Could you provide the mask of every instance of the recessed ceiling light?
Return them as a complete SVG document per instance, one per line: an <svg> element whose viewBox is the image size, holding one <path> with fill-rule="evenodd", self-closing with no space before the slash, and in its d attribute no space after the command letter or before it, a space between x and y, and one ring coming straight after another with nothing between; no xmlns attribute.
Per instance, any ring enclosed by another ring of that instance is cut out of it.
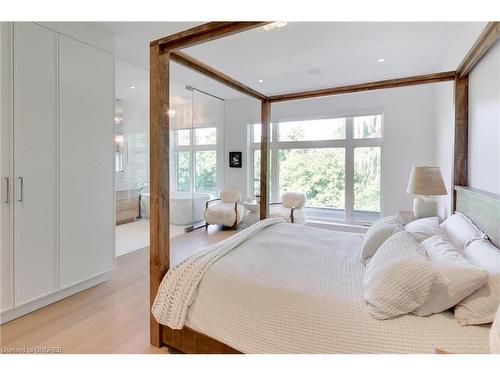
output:
<svg viewBox="0 0 500 375"><path fill-rule="evenodd" d="M264 30L268 31L276 29L283 27L287 25L287 22L285 21L276 21L278 22L273 22L268 24L264 26L263 25Z"/></svg>
<svg viewBox="0 0 500 375"><path fill-rule="evenodd" d="M321 69L317 68L311 68L313 69L309 69L307 72L312 75L316 75L321 73L322 71Z"/></svg>
<svg viewBox="0 0 500 375"><path fill-rule="evenodd" d="M136 87L134 86L130 86L130 89L136 89Z"/></svg>
<svg viewBox="0 0 500 375"><path fill-rule="evenodd" d="M386 60L382 58L381 58L377 60L379 63L382 63Z"/></svg>
<svg viewBox="0 0 500 375"><path fill-rule="evenodd" d="M259 83L263 83L265 81L261 79L258 80Z"/></svg>

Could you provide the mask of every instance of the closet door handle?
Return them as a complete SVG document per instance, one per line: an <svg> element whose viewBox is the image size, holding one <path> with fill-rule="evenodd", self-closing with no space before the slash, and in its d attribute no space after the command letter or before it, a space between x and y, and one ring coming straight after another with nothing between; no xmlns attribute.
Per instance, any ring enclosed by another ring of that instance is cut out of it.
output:
<svg viewBox="0 0 500 375"><path fill-rule="evenodd" d="M18 201L21 202L23 201L23 188L24 182L23 177L18 177L17 180L18 184L17 188L18 194Z"/></svg>
<svg viewBox="0 0 500 375"><path fill-rule="evenodd" d="M2 202L4 203L8 203L9 201L9 177L3 177L2 196Z"/></svg>

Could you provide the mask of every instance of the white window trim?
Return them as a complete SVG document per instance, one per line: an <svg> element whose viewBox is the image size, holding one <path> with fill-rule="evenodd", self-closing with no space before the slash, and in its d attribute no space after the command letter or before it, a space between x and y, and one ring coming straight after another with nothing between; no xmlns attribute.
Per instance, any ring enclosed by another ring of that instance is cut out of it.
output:
<svg viewBox="0 0 500 375"><path fill-rule="evenodd" d="M360 147L381 147L380 164L380 211L381 217L383 210L382 192L383 170L384 119L384 111L377 110L370 112L365 112L340 116L302 117L276 121L271 123L272 136L268 146L271 152L271 169L274 173L271 176L271 202L278 202L280 198L279 195L279 172L279 162L278 153L280 149L299 149L322 148L345 148L345 193L344 212L345 216L344 220L334 221L338 223L353 225L366 225L367 223L354 220L354 149ZM337 118L346 118L346 138L339 140L295 141L277 141L279 138L279 126L275 126L281 122L314 120L323 119L334 119ZM356 139L353 135L353 119L356 117L369 116L372 115L381 115L381 137L377 138L368 138ZM255 196L254 183L254 150L260 150L260 143L254 143L253 128L255 122L248 124L249 156L249 163L248 190L251 194L251 196Z"/></svg>

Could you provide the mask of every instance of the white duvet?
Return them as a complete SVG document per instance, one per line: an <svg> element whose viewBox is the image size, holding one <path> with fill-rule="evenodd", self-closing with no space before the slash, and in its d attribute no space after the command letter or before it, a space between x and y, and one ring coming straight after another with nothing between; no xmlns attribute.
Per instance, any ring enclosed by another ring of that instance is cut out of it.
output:
<svg viewBox="0 0 500 375"><path fill-rule="evenodd" d="M454 319L451 313L436 314L429 317L420 317L409 315L382 321L372 318L369 314L364 300L362 286L364 268L360 260L361 235L330 231L293 224L274 224L242 243L212 264L201 279L194 300L187 311L185 325L220 341L244 353L432 353L435 347L457 353L488 353L489 326L460 326Z"/></svg>

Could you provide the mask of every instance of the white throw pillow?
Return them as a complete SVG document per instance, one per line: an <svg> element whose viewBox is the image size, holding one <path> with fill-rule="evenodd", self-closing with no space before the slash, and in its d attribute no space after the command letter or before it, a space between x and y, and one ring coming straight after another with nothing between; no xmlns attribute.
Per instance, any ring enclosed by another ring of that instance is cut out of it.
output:
<svg viewBox="0 0 500 375"><path fill-rule="evenodd" d="M413 221L409 223L405 226L405 230L413 235L413 236L419 243L435 235L437 235L440 230L439 217L427 217L429 218L424 218Z"/></svg>
<svg viewBox="0 0 500 375"><path fill-rule="evenodd" d="M483 268L488 272L488 279L487 283L455 306L455 319L462 325L468 325L485 324L493 322L498 307L500 303L500 249L496 248L489 240L474 241L465 249L464 253L467 258L474 263Z"/></svg>
<svg viewBox="0 0 500 375"><path fill-rule="evenodd" d="M364 263L375 254L378 248L383 244L385 240L392 236L393 234L403 230L403 224L400 218L396 216L388 216L383 218L382 218L373 224L366 233L364 237L364 241L361 250L361 261Z"/></svg>
<svg viewBox="0 0 500 375"><path fill-rule="evenodd" d="M385 241L380 247L366 267L364 278L364 296L370 314L377 319L386 319L409 313L413 311L426 302L429 297L430 289L433 284L446 285L447 281L439 272L435 270L427 258L423 247L415 241L411 234L401 230Z"/></svg>
<svg viewBox="0 0 500 375"><path fill-rule="evenodd" d="M477 239L484 239L488 237L474 225L471 220L461 213L457 213L446 219L441 225L441 233L450 239L453 244L461 251L473 241Z"/></svg>
<svg viewBox="0 0 500 375"><path fill-rule="evenodd" d="M430 298L421 306L414 311L414 315L425 316L444 311L454 306L466 297L478 289L486 283L488 276L487 272L482 268L475 265L466 259L446 237L439 235L425 240L421 244L425 249L428 257L433 266L437 269L449 280L449 284L444 286L442 285L434 284L431 288Z"/></svg>

